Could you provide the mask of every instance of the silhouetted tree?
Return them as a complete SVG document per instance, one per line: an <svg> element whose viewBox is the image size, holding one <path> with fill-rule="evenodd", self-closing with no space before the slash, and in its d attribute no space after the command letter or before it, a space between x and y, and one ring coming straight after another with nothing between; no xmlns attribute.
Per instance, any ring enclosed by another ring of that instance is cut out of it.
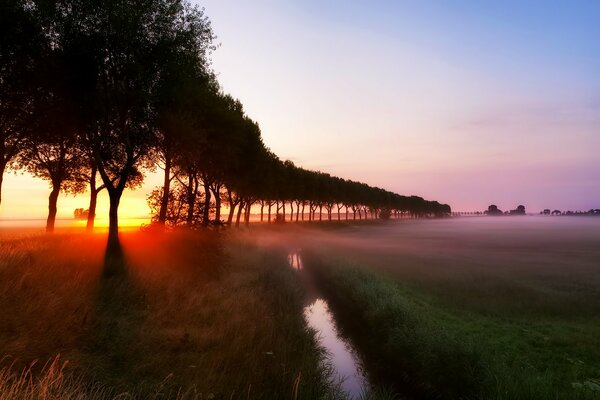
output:
<svg viewBox="0 0 600 400"><path fill-rule="evenodd" d="M21 150L33 117L33 109L37 95L37 89L35 75L39 70L44 51L44 38L38 21L35 20L31 12L27 10L28 2L21 0L3 0L0 4L0 203L1 198L3 178L5 170L9 168Z"/></svg>
<svg viewBox="0 0 600 400"><path fill-rule="evenodd" d="M205 26L207 22L200 11L178 0L145 0L140 3L123 0L109 0L100 2L92 0L62 0L55 3L49 29L53 30L54 46L63 48L70 57L71 74L79 90L78 99L83 109L86 140L92 150L94 161L110 198L109 221L109 241L118 237L118 208L122 194L130 179L144 168L152 168L156 159L155 147L158 142L157 114L161 78L170 65L169 61L172 53L180 47L181 32L190 29L190 25ZM203 30L191 34L193 41L201 42L207 40ZM195 48L199 50L207 47L199 45Z"/></svg>
<svg viewBox="0 0 600 400"><path fill-rule="evenodd" d="M81 138L77 133L81 126L77 116L76 107L72 102L72 94L66 78L63 55L60 51L49 51L44 59L45 69L36 77L41 86L34 102L34 117L30 122L30 132L22 141L22 148L17 158L17 165L33 175L49 181L51 186L51 192L49 198L49 209L46 227L46 232L53 232L56 218L58 196L61 191L74 194L84 192L86 179L85 172L89 165L79 145Z"/></svg>
<svg viewBox="0 0 600 400"><path fill-rule="evenodd" d="M39 136L34 140L28 140L28 145L19 155L18 165L34 176L39 177L50 182L51 192L49 197L48 214L46 228L46 232L53 232L57 211L57 199L61 191L74 194L80 193L85 190L85 176L82 169L88 166L82 160L81 154L73 150L78 148L72 144L74 139L57 134L47 134L43 139Z"/></svg>
<svg viewBox="0 0 600 400"><path fill-rule="evenodd" d="M489 206L488 209L485 213L488 215L502 215L503 213L497 206L492 204L492 205Z"/></svg>
<svg viewBox="0 0 600 400"><path fill-rule="evenodd" d="M525 215L525 206L521 205L520 205L515 209L510 211L510 214L515 215Z"/></svg>

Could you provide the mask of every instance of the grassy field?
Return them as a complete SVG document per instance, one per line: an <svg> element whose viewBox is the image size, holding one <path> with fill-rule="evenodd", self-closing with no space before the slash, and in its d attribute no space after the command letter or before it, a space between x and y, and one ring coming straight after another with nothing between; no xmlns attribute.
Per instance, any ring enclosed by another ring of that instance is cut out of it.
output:
<svg viewBox="0 0 600 400"><path fill-rule="evenodd" d="M0 239L0 355L0 399L21 398L132 398L265 399L282 398L307 399L340 397L328 384L328 372L321 362L323 355L302 319L302 292L292 271L286 267L286 254L267 248L259 248L242 240L209 234L183 234L129 233L122 236L121 242L125 258L122 273L107 276L103 273L106 236L59 234L50 237L20 234L9 230Z"/></svg>
<svg viewBox="0 0 600 400"><path fill-rule="evenodd" d="M45 398L100 399L120 398L241 399L336 399L345 397L336 387L324 353L303 320L303 289L297 275L287 265L287 251L301 251L305 267L313 274L331 306L342 331L358 347L372 381L383 394L364 398L390 398L390 388L407 398L460 399L600 399L600 220L591 218L516 218L477 218L379 223L331 223L318 225L257 227L236 232L187 234L181 233L129 232L121 236L123 255L120 273L106 274L105 236L67 233L50 236L7 230L0 233L0 355L0 400Z"/></svg>
<svg viewBox="0 0 600 400"><path fill-rule="evenodd" d="M304 242L305 265L313 271L333 305L346 334L357 342L376 378L383 382L394 383L399 391L418 398L555 399L599 399L600 392L600 219L491 218L408 222L366 227L353 226L301 235Z"/></svg>

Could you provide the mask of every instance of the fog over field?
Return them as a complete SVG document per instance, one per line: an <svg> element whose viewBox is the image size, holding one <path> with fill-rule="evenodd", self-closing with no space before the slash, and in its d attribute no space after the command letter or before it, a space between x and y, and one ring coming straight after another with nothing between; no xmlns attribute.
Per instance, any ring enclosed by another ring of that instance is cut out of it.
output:
<svg viewBox="0 0 600 400"><path fill-rule="evenodd" d="M393 261L394 257L402 256L403 260L396 263L394 270L399 273L406 270L419 271L425 274L435 271L439 273L465 271L487 274L520 273L525 269L530 272L574 273L582 269L597 270L600 257L600 219L580 217L537 217L468 217L439 220L418 220L375 226L355 227L331 235L321 234L318 238L334 246L344 246L357 255L371 256L376 255L386 261ZM383 260L372 259L377 265ZM407 262L406 257L411 257L413 263Z"/></svg>
<svg viewBox="0 0 600 400"><path fill-rule="evenodd" d="M316 277L338 320L341 332L355 344L372 383L391 385L410 398L599 398L600 351L596 343L600 334L600 219L592 217L557 217L523 216L519 217L461 217L449 219L392 221L383 224L297 229L290 236L266 234L261 239L267 242L287 241L304 255L304 264Z"/></svg>
<svg viewBox="0 0 600 400"><path fill-rule="evenodd" d="M525 216L521 217L467 217L437 220L409 220L380 225L364 226L355 225L347 229L320 231L310 230L303 240L332 257L337 257L348 263L362 265L398 280L427 286L427 291L443 297L447 301L463 307L468 299L468 306L483 309L488 305L503 303L502 312L508 313L515 308L532 308L544 304L541 311L546 313L571 312L570 316L579 315L595 316L600 307L600 219L592 217L555 217Z"/></svg>

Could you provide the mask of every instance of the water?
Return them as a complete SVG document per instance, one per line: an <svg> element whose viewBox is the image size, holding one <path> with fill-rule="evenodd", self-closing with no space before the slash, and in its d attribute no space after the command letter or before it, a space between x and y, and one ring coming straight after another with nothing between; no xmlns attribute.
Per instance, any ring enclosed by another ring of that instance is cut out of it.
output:
<svg viewBox="0 0 600 400"><path fill-rule="evenodd" d="M327 302L321 295L315 285L313 280L308 271L304 270L301 257L299 252L293 252L288 255L289 265L298 272L307 293L303 314L308 325L317 332L316 337L320 346L325 349L328 355L328 362L333 369L334 375L334 382L339 382L342 389L352 398L360 396L369 386L356 351L348 340L339 334L334 317Z"/></svg>

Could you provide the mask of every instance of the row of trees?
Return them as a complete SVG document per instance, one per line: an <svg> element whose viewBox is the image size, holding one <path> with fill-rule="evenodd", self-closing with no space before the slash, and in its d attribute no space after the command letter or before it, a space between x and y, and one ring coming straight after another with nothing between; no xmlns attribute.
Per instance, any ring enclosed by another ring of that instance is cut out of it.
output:
<svg viewBox="0 0 600 400"><path fill-rule="evenodd" d="M499 209L496 205L492 204L488 208L484 213L486 215L496 216L499 215L525 215L526 211L525 206L521 205L517 206L517 208L513 210L507 211L503 211Z"/></svg>
<svg viewBox="0 0 600 400"><path fill-rule="evenodd" d="M573 215L582 216L580 215L596 216L600 216L600 209L591 209L586 212L587 211L570 211L572 210L566 211L556 210L556 209L552 211L549 209L545 209L539 213L542 215L554 215L552 216L559 215L569 215L569 216Z"/></svg>
<svg viewBox="0 0 600 400"><path fill-rule="evenodd" d="M7 168L22 169L51 183L47 231L53 231L59 192L80 193L89 189L88 229L93 229L97 194L106 189L110 200L109 217L109 240L118 236L118 209L123 190L141 185L144 173L159 168L164 171L164 182L148 198L156 224L203 226L222 221L221 210L224 203L228 208L227 223L248 221L251 208L259 206L269 219L271 208L285 216L287 207L297 210L308 208L310 220L325 209L330 220L335 206L338 216L342 209L356 217L407 213L417 216L450 214L450 207L414 196L406 197L363 184L296 167L289 161L283 162L264 145L258 124L246 115L240 102L222 91L210 66L209 55L214 48L214 36L209 21L200 10L181 0L2 0L0 12L0 195L3 174Z"/></svg>
<svg viewBox="0 0 600 400"><path fill-rule="evenodd" d="M170 225L205 226L212 224L238 225L242 222L248 225L252 211L260 215L260 222L288 222L309 221L387 218L405 216L417 217L449 215L451 211L449 206L415 196L407 197L361 183L342 179L325 173L306 170L295 166L289 161L282 162L269 151L258 153L258 159L249 168L243 168L235 178L238 182L225 177L222 181L214 182L204 176L199 177L174 174L175 182L169 189L168 200L164 201L164 186L157 188L150 194L148 201L156 222ZM222 204L228 208L228 215L222 218ZM166 213L163 218L161 213L166 204Z"/></svg>

